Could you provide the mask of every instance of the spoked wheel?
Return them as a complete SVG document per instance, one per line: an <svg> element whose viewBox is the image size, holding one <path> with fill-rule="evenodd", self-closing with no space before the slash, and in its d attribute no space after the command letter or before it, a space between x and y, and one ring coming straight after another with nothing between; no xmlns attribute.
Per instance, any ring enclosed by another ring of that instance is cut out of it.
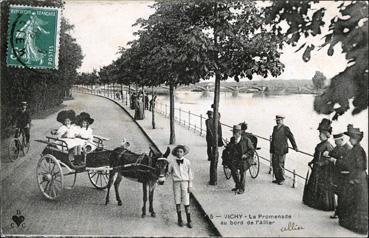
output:
<svg viewBox="0 0 369 238"><path fill-rule="evenodd" d="M8 148L8 153L10 161L14 161L18 158L20 150L20 143L19 139L15 138L12 138L10 142Z"/></svg>
<svg viewBox="0 0 369 238"><path fill-rule="evenodd" d="M88 176L90 181L95 188L99 189L103 189L107 188L108 183L109 179L109 170L89 170L88 172Z"/></svg>
<svg viewBox="0 0 369 238"><path fill-rule="evenodd" d="M227 165L223 165L223 170L226 178L228 181L231 177L231 170Z"/></svg>
<svg viewBox="0 0 369 238"><path fill-rule="evenodd" d="M38 162L36 170L37 179L38 185L40 190L47 199L53 200L60 196L62 192L63 188L63 172L59 162L54 156L48 154L43 156L42 156Z"/></svg>
<svg viewBox="0 0 369 238"><path fill-rule="evenodd" d="M260 165L259 157L257 153L258 152L254 152L254 155L252 160L251 163L249 170L249 172L252 178L254 179L258 176Z"/></svg>

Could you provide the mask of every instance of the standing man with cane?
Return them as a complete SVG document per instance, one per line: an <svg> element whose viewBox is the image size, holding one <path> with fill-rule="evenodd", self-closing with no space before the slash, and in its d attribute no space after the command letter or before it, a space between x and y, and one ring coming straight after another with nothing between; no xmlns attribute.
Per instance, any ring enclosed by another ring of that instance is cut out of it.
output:
<svg viewBox="0 0 369 238"><path fill-rule="evenodd" d="M276 125L273 129L272 137L270 147L270 152L272 155L272 165L275 178L276 179L271 182L281 185L285 182L284 173L284 167L286 154L288 153L288 145L287 138L290 142L294 150L298 152L298 149L293 135L288 126L284 125L283 120L285 117L281 115L276 115Z"/></svg>

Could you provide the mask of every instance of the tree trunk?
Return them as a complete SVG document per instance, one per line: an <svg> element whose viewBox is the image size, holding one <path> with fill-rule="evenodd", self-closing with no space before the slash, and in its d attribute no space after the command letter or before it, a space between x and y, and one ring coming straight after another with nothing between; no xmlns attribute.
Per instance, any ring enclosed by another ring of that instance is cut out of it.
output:
<svg viewBox="0 0 369 238"><path fill-rule="evenodd" d="M155 101L153 100L154 96L154 87L152 87L152 102L151 106L152 118L152 128L154 129L156 128L155 121Z"/></svg>
<svg viewBox="0 0 369 238"><path fill-rule="evenodd" d="M218 146L218 136L219 138L218 132L219 122L219 109L218 111L219 106L220 86L220 82L221 76L218 74L216 74L215 82L214 97L213 119L214 127L214 132L213 149L214 147L213 154L210 164L210 185L216 185L217 183L217 168L219 155Z"/></svg>
<svg viewBox="0 0 369 238"><path fill-rule="evenodd" d="M170 137L169 144L175 144L176 139L175 136L175 131L174 114L174 87L171 83L170 88Z"/></svg>

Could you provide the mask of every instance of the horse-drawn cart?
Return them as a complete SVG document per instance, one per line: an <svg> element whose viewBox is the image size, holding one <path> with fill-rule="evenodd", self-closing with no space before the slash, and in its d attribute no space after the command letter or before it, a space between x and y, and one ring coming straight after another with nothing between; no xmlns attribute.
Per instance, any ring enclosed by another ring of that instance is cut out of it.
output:
<svg viewBox="0 0 369 238"><path fill-rule="evenodd" d="M107 187L109 179L109 172L111 169L109 166L109 158L111 151L104 149L103 142L109 139L99 136L94 136L93 142L96 146L95 150L89 153L87 152L83 153L84 160L82 164L77 164L73 155L69 153L69 149L67 145L63 140L53 137L47 136L45 140L34 140L47 145L42 152L36 168L36 173L38 186L43 195L47 198L53 200L60 196L65 187L65 176L74 176L72 184L69 188L73 188L75 184L78 173L87 172L90 181L95 188L99 189L103 189Z"/></svg>

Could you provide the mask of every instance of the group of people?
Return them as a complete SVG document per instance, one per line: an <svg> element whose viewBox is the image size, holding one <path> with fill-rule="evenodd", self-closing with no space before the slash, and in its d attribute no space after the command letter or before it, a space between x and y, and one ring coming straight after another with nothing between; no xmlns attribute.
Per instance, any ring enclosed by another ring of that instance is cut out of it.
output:
<svg viewBox="0 0 369 238"><path fill-rule="evenodd" d="M316 146L313 159L308 164L312 171L306 182L303 197L303 203L314 208L327 211L335 211L331 218L339 218L339 224L347 228L356 232L366 234L368 230L368 195L367 156L365 151L359 143L363 138L363 132L358 128L354 128L351 124L347 126L347 131L333 135L335 143L335 148L328 140L332 134L331 120L323 119L318 127L320 143ZM233 126L233 135L223 151L222 155L223 161L223 165L227 165L231 170L235 186L232 190L238 194L243 194L245 190L245 173L251 165L253 155L257 145L257 139L253 134L246 132L247 128L246 122ZM270 144L270 151L272 158L272 166L275 179L272 182L281 186L285 182L284 171L285 159L289 149L288 141L290 141L293 149L298 152L299 151L294 136L289 127L284 124L284 116L280 115L276 115L276 126L274 126ZM208 117L206 121L207 132L206 136L208 160L213 160L214 141L213 111L207 111ZM221 125L219 122L218 133L219 137L218 146L223 146ZM349 144L345 140L345 136L349 136Z"/></svg>
<svg viewBox="0 0 369 238"><path fill-rule="evenodd" d="M312 171L305 185L303 199L304 204L317 209L328 211L335 211L331 218L338 218L340 225L358 233L366 234L368 230L368 179L366 170L367 168L367 155L360 143L363 138L363 132L358 128L354 128L352 124L348 124L346 132L335 134L333 136L336 145L334 148L328 140L332 134L331 120L323 119L318 127L320 143L316 146L313 160L308 163ZM345 136L349 136L349 144L345 140Z"/></svg>
<svg viewBox="0 0 369 238"><path fill-rule="evenodd" d="M135 120L143 120L145 117L144 111L147 110L153 110L153 107L156 99L156 95L152 97L152 98L150 101L148 95L143 91L138 92L140 93L133 92L130 97L130 108L135 110L135 112L134 116Z"/></svg>
<svg viewBox="0 0 369 238"><path fill-rule="evenodd" d="M76 116L75 110L62 110L57 115L57 121L62 124L58 129L55 134L56 137L61 140L64 141L68 148L69 155L74 158L74 162L77 166L83 164L83 157L82 152L88 152L92 151L96 149L96 145L93 141L93 131L90 125L93 124L94 120L95 119L91 118L89 113L83 112Z"/></svg>

